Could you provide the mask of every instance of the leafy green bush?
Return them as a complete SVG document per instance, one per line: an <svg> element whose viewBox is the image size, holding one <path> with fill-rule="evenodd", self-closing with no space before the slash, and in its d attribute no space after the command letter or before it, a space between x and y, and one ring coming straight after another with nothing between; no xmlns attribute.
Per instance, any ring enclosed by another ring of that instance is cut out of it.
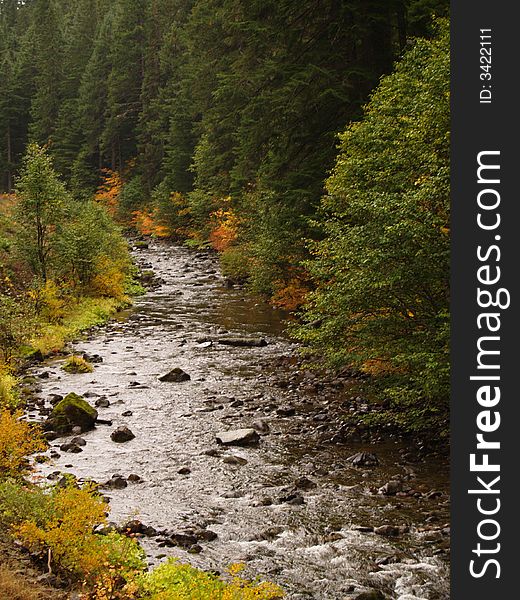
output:
<svg viewBox="0 0 520 600"><path fill-rule="evenodd" d="M191 600L195 598L199 600L273 600L283 598L283 593L280 587L269 582L250 582L238 576L243 566L239 565L232 566L230 570L232 577L231 581L227 582L212 574L197 569L189 565L180 563L171 558L167 563L162 564L140 578L139 587L142 597L152 600Z"/></svg>
<svg viewBox="0 0 520 600"><path fill-rule="evenodd" d="M25 521L31 521L40 526L47 522L49 516L50 500L50 496L41 488L9 479L0 482L0 523L4 526L12 527L20 524Z"/></svg>
<svg viewBox="0 0 520 600"><path fill-rule="evenodd" d="M430 40L418 40L397 66L394 73L384 78L367 106L362 120L349 126L341 138L340 151L334 171L327 183L328 194L323 200L325 239L311 246L313 258L308 265L317 285L303 315L303 325L296 329L297 337L335 366L351 365L378 376L376 382L379 397L388 398L394 409L393 418L408 429L421 430L432 427L446 431L449 390L449 203L450 199L449 126L449 35L447 22L440 22L437 38Z"/></svg>

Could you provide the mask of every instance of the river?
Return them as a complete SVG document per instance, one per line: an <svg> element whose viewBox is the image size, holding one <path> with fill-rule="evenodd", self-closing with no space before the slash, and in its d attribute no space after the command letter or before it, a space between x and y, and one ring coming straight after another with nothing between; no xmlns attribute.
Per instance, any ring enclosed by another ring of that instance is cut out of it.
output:
<svg viewBox="0 0 520 600"><path fill-rule="evenodd" d="M366 590L379 590L385 598L438 600L449 598L449 479L446 462L441 456L422 459L390 437L376 444L364 442L330 443L331 434L341 425L341 407L350 406L350 381L334 378L321 383L312 372L301 369L296 358L298 347L283 334L285 315L239 290L226 287L214 256L155 241L135 251L142 268L152 269L161 283L136 300L134 306L73 345L75 352L103 357L92 374L70 375L61 370L62 358L52 359L30 370L38 379L36 390L48 413L51 394L81 393L91 402L108 399L110 406L98 409L100 418L113 421L82 435L87 443L77 455L59 451L63 438L50 444L55 458L37 468L43 478L59 471L105 483L117 473L126 479L133 473L142 479L123 488L103 491L110 500L110 519L117 522L136 518L162 532L163 536L142 538L151 565L174 555L201 568L222 571L233 562L245 562L248 573L280 583L290 599L340 600L354 599ZM247 427L259 419L266 432L257 447L225 447L217 445L215 436L218 431ZM369 468L355 467L346 459L361 450L376 454L380 465ZM191 548L165 545L164 540L173 533L198 536L201 541ZM110 439L112 429L125 424L135 433L135 440L117 444ZM159 382L158 377L174 368L184 369L192 379L178 383ZM264 347L238 347L223 345L218 341L237 337L268 342ZM399 480L403 490L395 496L376 492L389 480ZM388 524L394 535L382 535L371 530ZM40 418L36 409L28 417Z"/></svg>

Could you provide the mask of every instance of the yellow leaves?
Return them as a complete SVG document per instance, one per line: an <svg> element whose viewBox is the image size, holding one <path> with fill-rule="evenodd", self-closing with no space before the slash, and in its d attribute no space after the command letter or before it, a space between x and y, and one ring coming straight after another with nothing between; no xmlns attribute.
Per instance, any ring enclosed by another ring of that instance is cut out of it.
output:
<svg viewBox="0 0 520 600"><path fill-rule="evenodd" d="M92 279L90 286L93 293L98 296L119 299L124 298L125 278L125 274L120 264L106 256L102 255L96 262L96 274Z"/></svg>
<svg viewBox="0 0 520 600"><path fill-rule="evenodd" d="M21 476L27 467L26 457L31 454L45 449L46 445L38 430L32 427L26 422L21 420L22 414L21 410L12 414L7 410L0 409L0 478L17 478Z"/></svg>
<svg viewBox="0 0 520 600"><path fill-rule="evenodd" d="M240 220L231 208L225 210L221 208L210 215L213 224L211 234L210 232L209 240L213 248L219 252L223 252L237 239ZM224 202L230 202L230 198L228 197L224 198Z"/></svg>
<svg viewBox="0 0 520 600"><path fill-rule="evenodd" d="M99 187L95 195L95 201L104 205L112 216L115 216L119 205L119 198L123 185L123 180L118 172L107 169L103 169L104 178L103 182Z"/></svg>
<svg viewBox="0 0 520 600"><path fill-rule="evenodd" d="M48 280L43 286L29 291L28 296L34 301L37 312L50 323L60 323L64 316L66 311L66 302L63 296L62 288L53 280Z"/></svg>
<svg viewBox="0 0 520 600"><path fill-rule="evenodd" d="M49 552L51 564L61 569L75 573L82 577L96 577L104 568L105 563L109 562L109 548L98 544L100 536L93 535L92 529L95 525L106 522L105 511L106 507L102 499L94 494L94 485L86 485L82 489L70 486L63 488L55 488L50 499L48 519L43 526L30 519L15 527L15 533L25 545L34 550Z"/></svg>

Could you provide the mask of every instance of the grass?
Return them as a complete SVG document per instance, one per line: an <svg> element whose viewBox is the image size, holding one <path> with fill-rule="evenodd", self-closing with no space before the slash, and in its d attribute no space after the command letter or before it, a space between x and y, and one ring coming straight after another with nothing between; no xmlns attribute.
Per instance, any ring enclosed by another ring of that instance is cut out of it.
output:
<svg viewBox="0 0 520 600"><path fill-rule="evenodd" d="M129 304L129 300L122 300L111 298L99 298L85 297L69 308L60 324L46 323L42 325L37 337L31 342L31 350L40 352L45 356L60 351L68 341L76 339L85 331L95 326L103 324L107 321L119 310Z"/></svg>
<svg viewBox="0 0 520 600"><path fill-rule="evenodd" d="M0 564L0 598L7 600L56 600L59 598L65 598L64 593L63 595L55 589L46 588L31 578L3 564ZM0 556L3 563L3 557Z"/></svg>
<svg viewBox="0 0 520 600"><path fill-rule="evenodd" d="M90 373L94 370L92 365L82 357L74 355L68 357L65 362L61 368L66 372L70 374L79 374Z"/></svg>

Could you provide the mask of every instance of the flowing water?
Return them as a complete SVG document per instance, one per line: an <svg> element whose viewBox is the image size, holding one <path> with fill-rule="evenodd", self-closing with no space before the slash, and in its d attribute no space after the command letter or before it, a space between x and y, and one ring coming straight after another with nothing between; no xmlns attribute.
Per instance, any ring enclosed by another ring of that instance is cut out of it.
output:
<svg viewBox="0 0 520 600"><path fill-rule="evenodd" d="M349 398L349 383L335 380L321 387L312 373L297 370L296 346L283 335L283 314L235 289L227 288L213 256L157 242L137 252L140 264L153 269L162 284L137 300L133 308L74 345L74 350L104 358L91 374L69 375L60 369L62 359L49 360L32 371L47 378L38 379L39 397L75 392L86 395L90 403L105 395L111 406L98 409L100 418L113 421L82 435L87 443L78 455L59 451L63 439L52 442L52 449L62 455L39 467L41 477L60 471L106 483L114 474L139 476L143 482L128 484L127 488L104 490L110 501L112 521L134 518L169 534L205 530L218 534L215 540L201 542L196 555L180 546L166 547L154 537L142 539L151 564L174 555L196 566L222 572L229 563L245 562L248 574L255 574L283 585L289 598L328 600L356 598L365 589L378 589L388 598L435 600L449 598L448 472L443 459L411 460L399 443L390 439L378 444L328 444L335 406ZM270 428L256 447L224 447L216 445L216 432L244 427L260 419ZM376 489L397 476L408 482L418 493L389 496L376 493ZM356 468L346 459L362 449L378 455L379 467ZM231 347L217 342L227 338L266 339L264 347ZM135 433L135 440L118 444L110 440L111 430L125 424ZM160 382L157 377L178 366L192 377L181 383ZM395 537L381 536L368 529L383 525L404 526Z"/></svg>

